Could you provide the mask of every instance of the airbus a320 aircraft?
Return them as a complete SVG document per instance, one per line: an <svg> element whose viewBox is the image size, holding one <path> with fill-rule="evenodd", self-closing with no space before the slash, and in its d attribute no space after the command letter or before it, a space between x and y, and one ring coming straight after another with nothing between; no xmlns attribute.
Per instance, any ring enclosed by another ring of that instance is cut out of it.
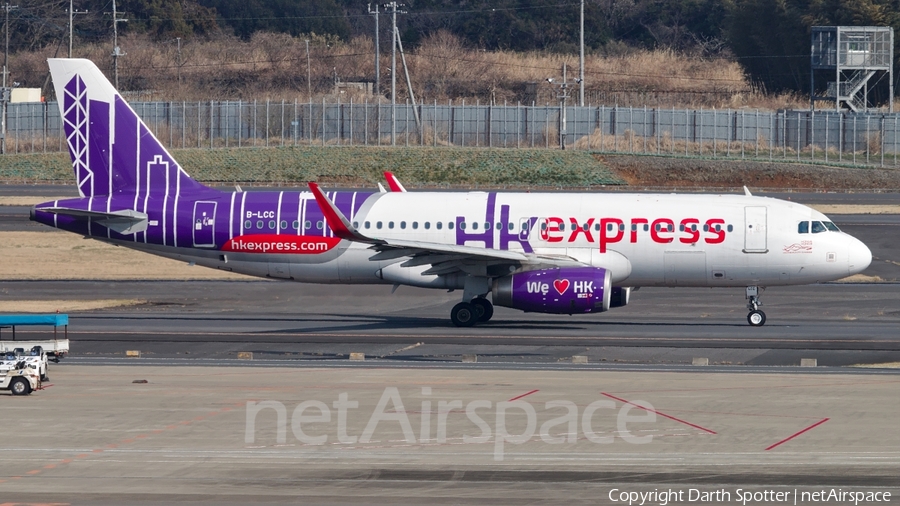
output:
<svg viewBox="0 0 900 506"><path fill-rule="evenodd" d="M309 191L225 192L207 187L189 177L91 61L78 59L50 59L50 67L81 198L47 202L33 207L31 219L91 238L213 268L250 275L312 283L379 284L462 290L462 301L451 310L452 323L467 327L491 319L494 304L530 312L573 314L601 312L628 304L632 288L647 286L696 287L745 287L751 326L764 325L766 316L759 308L759 287L806 284L835 280L863 271L871 262L871 252L862 242L840 231L826 216L806 206L781 200L744 195L457 192L408 192L388 173L390 192L324 191L311 182Z"/></svg>

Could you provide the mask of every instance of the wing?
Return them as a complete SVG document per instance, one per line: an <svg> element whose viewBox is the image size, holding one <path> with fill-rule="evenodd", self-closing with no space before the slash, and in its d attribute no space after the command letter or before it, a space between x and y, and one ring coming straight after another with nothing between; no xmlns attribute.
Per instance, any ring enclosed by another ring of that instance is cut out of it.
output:
<svg viewBox="0 0 900 506"><path fill-rule="evenodd" d="M515 251L491 249L472 246L370 237L359 232L315 183L308 183L329 226L337 237L351 241L370 244L370 248L378 252L369 259L379 261L408 258L399 266L410 267L432 265L421 275L440 275L461 272L475 276L490 276L508 274L512 268L516 268L526 265L536 267L582 266L587 265L565 255L542 255Z"/></svg>

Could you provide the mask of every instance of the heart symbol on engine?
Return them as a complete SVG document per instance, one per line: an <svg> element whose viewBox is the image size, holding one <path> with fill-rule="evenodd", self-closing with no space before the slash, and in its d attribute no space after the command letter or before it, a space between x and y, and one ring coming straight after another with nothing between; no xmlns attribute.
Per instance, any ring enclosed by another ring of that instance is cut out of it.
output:
<svg viewBox="0 0 900 506"><path fill-rule="evenodd" d="M559 294L561 295L566 292L569 287L570 283L568 279L560 279L553 282L554 287Z"/></svg>

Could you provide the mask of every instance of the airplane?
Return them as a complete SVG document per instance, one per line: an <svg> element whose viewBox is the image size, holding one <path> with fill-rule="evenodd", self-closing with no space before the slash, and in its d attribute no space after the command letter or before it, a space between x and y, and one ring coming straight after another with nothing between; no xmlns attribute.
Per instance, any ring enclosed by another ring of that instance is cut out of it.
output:
<svg viewBox="0 0 900 506"><path fill-rule="evenodd" d="M495 305L530 312L571 315L602 312L629 304L632 290L642 287L744 287L750 326L764 326L767 317L760 307L760 288L817 283L840 279L863 271L871 263L871 252L862 242L839 230L824 214L798 203L751 195L745 187L742 195L611 193L408 192L393 174L386 174L391 192L379 184L379 191L325 191L311 182L308 191L221 191L196 182L181 167L92 62L84 59L49 59L51 71L80 197L37 204L31 211L32 220L93 239L199 265L253 276L313 283L405 285L462 292L462 300L451 309L451 323L464 328L491 320Z"/></svg>

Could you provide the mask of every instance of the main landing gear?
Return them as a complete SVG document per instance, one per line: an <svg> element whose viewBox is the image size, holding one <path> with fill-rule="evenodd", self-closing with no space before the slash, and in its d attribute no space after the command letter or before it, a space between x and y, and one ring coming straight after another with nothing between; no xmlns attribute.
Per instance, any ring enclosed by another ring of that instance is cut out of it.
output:
<svg viewBox="0 0 900 506"><path fill-rule="evenodd" d="M492 303L483 297L478 297L469 302L462 302L454 306L451 312L451 320L455 326L462 327L470 327L476 324L490 320L493 315L494 311Z"/></svg>
<svg viewBox="0 0 900 506"><path fill-rule="evenodd" d="M755 286L748 286L746 289L746 299L748 299L748 303L747 307L750 311L747 317L748 323L752 326L758 327L764 325L766 321L766 314L758 308L762 305L759 301L759 287Z"/></svg>

